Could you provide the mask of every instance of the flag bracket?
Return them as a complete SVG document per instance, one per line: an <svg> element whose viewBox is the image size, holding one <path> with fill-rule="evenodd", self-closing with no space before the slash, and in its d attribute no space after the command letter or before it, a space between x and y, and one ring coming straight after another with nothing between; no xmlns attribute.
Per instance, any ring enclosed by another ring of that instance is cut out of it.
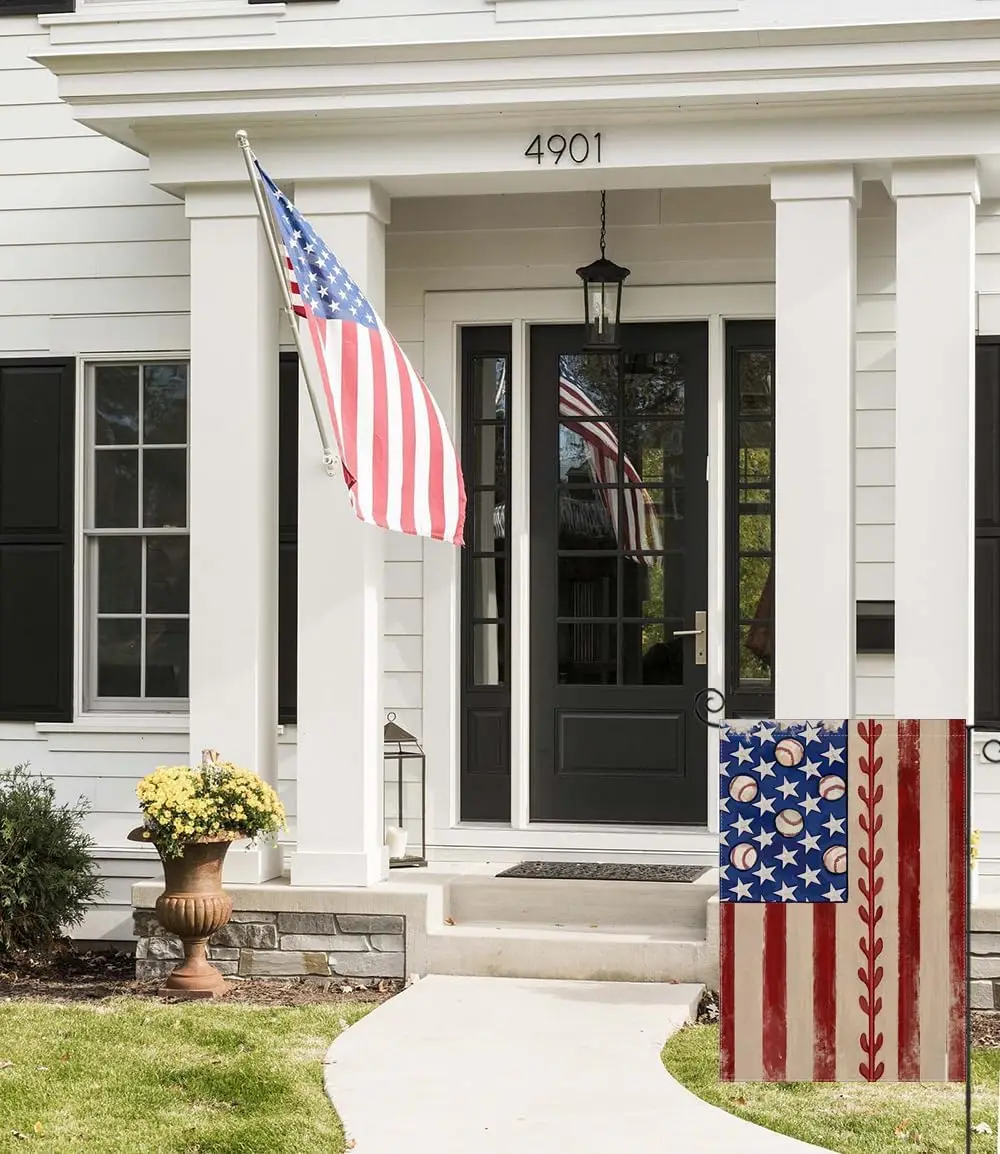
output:
<svg viewBox="0 0 1000 1154"><path fill-rule="evenodd" d="M726 711L726 698L723 692L713 687L707 687L696 693L694 701L694 712L696 719L708 728L720 729L725 725Z"/></svg>

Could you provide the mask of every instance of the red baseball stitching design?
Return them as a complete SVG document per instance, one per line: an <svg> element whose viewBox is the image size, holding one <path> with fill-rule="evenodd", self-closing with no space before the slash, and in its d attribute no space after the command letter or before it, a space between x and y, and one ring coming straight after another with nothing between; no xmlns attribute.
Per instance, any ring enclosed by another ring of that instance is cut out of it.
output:
<svg viewBox="0 0 1000 1154"><path fill-rule="evenodd" d="M858 733L868 750L859 757L859 769L866 780L858 785L858 796L864 808L859 816L859 825L865 835L857 855L863 869L858 881L858 888L863 899L857 910L866 930L858 942L866 961L857 971L865 992L859 998L860 1009L867 1018L866 1030L860 1035L860 1046L867 1059L858 1066L861 1076L869 1081L878 1081L884 1073L885 1064L877 1059L884 1041L883 1033L876 1034L877 1019L883 1007L882 997L877 992L883 977L883 967L877 964L884 947L883 938L876 932L883 915L883 907L877 900L884 884L884 878L876 873L884 855L883 849L876 847L876 837L883 825L883 817L876 810L884 795L883 785L874 782L884 760L875 754L876 745L883 731L882 726L872 720L858 723Z"/></svg>

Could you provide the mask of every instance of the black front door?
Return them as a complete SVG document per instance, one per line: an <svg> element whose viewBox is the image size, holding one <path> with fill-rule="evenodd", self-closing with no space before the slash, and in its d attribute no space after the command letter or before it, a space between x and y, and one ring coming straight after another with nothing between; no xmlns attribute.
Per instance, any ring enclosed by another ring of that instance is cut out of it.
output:
<svg viewBox="0 0 1000 1154"><path fill-rule="evenodd" d="M703 824L707 820L706 733L693 716L695 694L706 686L705 635L688 632L703 627L707 600L707 326L703 323L622 325L621 352L583 352L584 329L574 326L535 327L531 337L530 378L531 474L530 478L531 820L652 824Z"/></svg>

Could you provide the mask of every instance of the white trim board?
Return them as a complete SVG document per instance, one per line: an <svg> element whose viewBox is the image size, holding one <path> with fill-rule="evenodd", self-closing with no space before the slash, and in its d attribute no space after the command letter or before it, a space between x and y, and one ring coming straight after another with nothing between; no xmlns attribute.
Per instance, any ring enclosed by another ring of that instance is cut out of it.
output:
<svg viewBox="0 0 1000 1154"><path fill-rule="evenodd" d="M423 730L428 769L427 843L433 847L556 847L577 852L600 849L607 853L679 852L686 839L717 833L717 732L707 730L708 825L704 829L602 828L569 825L550 829L528 821L529 712L529 657L524 626L528 597L528 426L524 418L528 371L528 330L532 324L579 323L580 293L574 289L426 293L424 316L424 376L453 431L461 427L460 386L460 329L465 326L503 324L512 326L512 440L510 470L513 535L510 541L512 662L511 737L512 822L508 828L459 827L460 738L460 554L449 547L427 542L424 553L423 667L424 675ZM724 340L725 319L769 319L774 317L774 284L737 285L635 286L623 296L623 321L636 322L706 321L709 327L709 439L707 469L709 485L708 560L709 686L724 686L724 483L726 362Z"/></svg>

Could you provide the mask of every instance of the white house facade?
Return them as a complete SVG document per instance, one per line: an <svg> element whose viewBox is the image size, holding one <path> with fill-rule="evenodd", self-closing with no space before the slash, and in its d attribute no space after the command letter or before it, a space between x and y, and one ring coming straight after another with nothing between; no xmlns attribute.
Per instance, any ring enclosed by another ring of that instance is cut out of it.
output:
<svg viewBox="0 0 1000 1154"><path fill-rule="evenodd" d="M388 876L385 824L396 793L383 764L382 728L390 711L426 751L426 848L431 867L531 859L712 864L717 856L715 737L695 713L710 688L740 717L956 717L979 723L972 765L984 891L1000 883L1000 776L981 751L1000 715L1000 10L998 0L882 0L878 14L858 0L83 0L0 5L0 764L30 761L69 799L85 794L109 896L79 932L89 938L131 938L132 883L159 875L154 854L128 841L139 776L213 748L276 783L292 820L283 851L233 851L229 881L356 892L351 911ZM384 533L354 521L341 482L327 475L235 132L243 128L265 166L357 279L437 398L462 454L469 497L466 549ZM625 267L619 352L587 351L579 268L598 253L605 190L607 256ZM612 436L613 463L594 445Z"/></svg>

